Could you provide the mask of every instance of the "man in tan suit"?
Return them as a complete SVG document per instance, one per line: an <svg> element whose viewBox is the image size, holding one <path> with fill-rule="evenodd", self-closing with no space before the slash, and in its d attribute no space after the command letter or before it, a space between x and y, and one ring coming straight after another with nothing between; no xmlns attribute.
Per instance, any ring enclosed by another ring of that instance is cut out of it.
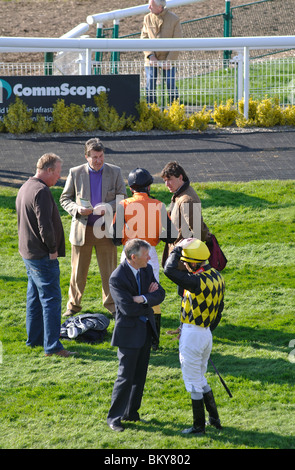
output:
<svg viewBox="0 0 295 470"><path fill-rule="evenodd" d="M120 168L104 162L104 146L99 139L94 138L87 141L85 145L85 156L87 163L70 169L66 183L60 199L61 206L72 216L70 239L72 246L72 271L69 290L69 299L66 312L62 316L70 316L82 311L81 302L85 287L93 249L94 246L102 282L103 300L103 306L113 314L116 310L109 289L109 278L117 265L117 249L114 245L110 236L105 228L103 216L107 215L106 210L111 208L111 220L116 207L116 197L126 198L127 194Z"/></svg>
<svg viewBox="0 0 295 470"><path fill-rule="evenodd" d="M162 74L165 79L169 97L170 104L178 98L178 92L175 81L175 66L172 61L175 61L179 55L179 51L144 51L145 61L146 83L146 98L148 103L156 102L156 85L158 74L158 69L162 69ZM141 39L172 38L182 38L182 33L180 19L173 13L166 8L166 0L149 0L149 7L150 13L145 15L141 35Z"/></svg>

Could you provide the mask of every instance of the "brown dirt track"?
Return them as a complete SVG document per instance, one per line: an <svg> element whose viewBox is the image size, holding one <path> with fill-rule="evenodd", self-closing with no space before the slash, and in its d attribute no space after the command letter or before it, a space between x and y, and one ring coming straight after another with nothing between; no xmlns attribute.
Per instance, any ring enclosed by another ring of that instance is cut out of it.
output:
<svg viewBox="0 0 295 470"><path fill-rule="evenodd" d="M12 37L59 37L67 32L79 24L85 22L88 15L96 14L100 13L145 4L149 1L127 0L100 0L96 3L90 0L0 0L0 35ZM194 19L209 15L223 13L225 9L225 0L204 0L197 3L183 6L180 8L174 8L173 11L179 16L181 21ZM142 24L143 15L129 18L120 21L120 36L132 32L139 32ZM24 62L43 61L39 54L30 54L30 59L27 54L0 54L0 62ZM231 7L251 2L251 0L231 0ZM91 26L89 32L90 37L95 37L95 26ZM249 35L251 35L251 31L248 27L248 20L245 16L245 28L249 30ZM113 27L109 23L106 27ZM211 35L214 36L214 30Z"/></svg>

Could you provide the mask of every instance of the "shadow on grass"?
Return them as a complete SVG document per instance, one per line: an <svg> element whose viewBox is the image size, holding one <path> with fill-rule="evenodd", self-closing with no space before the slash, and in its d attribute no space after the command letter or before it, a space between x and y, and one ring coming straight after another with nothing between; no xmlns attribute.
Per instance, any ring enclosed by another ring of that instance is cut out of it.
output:
<svg viewBox="0 0 295 470"><path fill-rule="evenodd" d="M6 283L11 283L18 282L16 283L22 282L26 282L27 284L28 278L25 276L14 276L0 275L0 280L2 280Z"/></svg>
<svg viewBox="0 0 295 470"><path fill-rule="evenodd" d="M263 349L267 349L271 351L275 351L287 346L294 337L294 333L285 333L278 329L259 328L255 327L252 328L247 326L238 326L227 323L228 324L222 325L222 320L213 333L213 343L222 342L222 340L232 341L235 345L242 344L248 344L255 349L259 349L263 342ZM271 338L271 343L268 342Z"/></svg>
<svg viewBox="0 0 295 470"><path fill-rule="evenodd" d="M238 347L253 349L253 355L241 358L232 354L222 355L214 351L213 345L212 358L214 363L224 378L228 375L239 378L243 377L251 381L258 381L264 383L291 384L292 380L292 364L283 359L275 357L268 357L269 354L284 350L293 338L292 334L284 333L280 331L265 329L256 329L248 327L228 325L219 327L213 332L213 344L220 345L224 344L227 349ZM112 331L108 331L102 343L96 344L90 344L79 341L62 340L67 349L77 350L80 359L85 359L93 361L103 361L108 360L117 361L117 348L111 346ZM179 369L178 347L179 343L176 339L176 335L170 336L162 329L159 349L155 351L151 350L150 364L156 367L168 367L172 369ZM162 323L171 326L171 320L167 319ZM178 326L178 322L173 320L173 328ZM214 372L209 362L208 370ZM290 351L286 350L286 359ZM260 349L261 356L257 357ZM271 337L273 342L268 342Z"/></svg>
<svg viewBox="0 0 295 470"><path fill-rule="evenodd" d="M15 201L16 197L12 195L4 195L6 196L0 195L0 208L3 209L15 210Z"/></svg>
<svg viewBox="0 0 295 470"><path fill-rule="evenodd" d="M141 431L148 433L159 433L165 436L178 436L184 439L186 443L190 442L190 448L197 452L206 445L207 440L209 445L212 446L212 442L218 443L225 448L229 448L234 447L241 448L245 447L261 449L266 448L276 448L284 449L293 448L293 437L289 436L283 436L277 433L254 430L245 430L223 425L223 429L220 431L210 426L206 427L206 431L205 435L201 437L197 437L193 434L182 434L181 431L186 427L190 427L193 422L188 422L185 426L177 424L173 425L172 421L160 421L154 418L146 423L140 422L130 422L126 423L126 430L131 429ZM185 446L182 453L185 453Z"/></svg>
<svg viewBox="0 0 295 470"><path fill-rule="evenodd" d="M228 355L224 356L217 353L213 352L212 357L215 366L223 378L224 380L228 375L239 379L243 378L253 382L259 382L263 393L263 384L269 385L269 383L281 385L284 384L293 386L294 380L294 365L286 360L282 359L262 357L264 358L250 357L242 359L232 355ZM208 371L214 371L209 362ZM226 385L231 389L230 383Z"/></svg>
<svg viewBox="0 0 295 470"><path fill-rule="evenodd" d="M286 360L282 359L263 357L248 357L242 359L233 355L222 355L213 351L211 356L215 366L225 381L227 376L235 377L239 379L243 378L253 382L258 381L262 384L267 384L271 383L280 385L285 384L292 386L293 382L294 365ZM171 369L179 369L180 367L178 356L178 349L175 344L175 349L168 351L161 350L151 354L150 364L156 367L168 367ZM215 372L209 361L208 367L208 371L214 374Z"/></svg>
<svg viewBox="0 0 295 470"><path fill-rule="evenodd" d="M0 185L9 187L18 188L31 176L32 176L32 173L29 173L11 170L0 170Z"/></svg>
<svg viewBox="0 0 295 470"><path fill-rule="evenodd" d="M226 206L233 207L239 207L241 206L257 208L264 208L272 205L272 203L260 197L254 196L250 196L242 192L216 188L207 188L201 190L209 196L208 199L205 198L201 201L203 209L214 207L222 207ZM172 195L163 184L163 188L156 187L152 186L151 191L151 196L155 197L168 206L170 204ZM51 189L55 200L58 203L63 188L61 187L63 183ZM129 187L127 187L128 196L131 195ZM196 190L198 192L197 187Z"/></svg>
<svg viewBox="0 0 295 470"><path fill-rule="evenodd" d="M0 170L0 185L3 186L19 189L29 178L33 176L33 175L34 174L25 172L10 170ZM65 182L61 180L56 183L56 186L59 186L63 187L65 183Z"/></svg>
<svg viewBox="0 0 295 470"><path fill-rule="evenodd" d="M234 207L238 207L242 206L256 208L264 208L273 204L268 201L260 197L254 196L250 196L242 192L238 191L234 191L216 188L212 189L207 188L203 190L209 197L208 199L204 198L202 201L202 208L205 209L211 207L222 207L227 206Z"/></svg>
<svg viewBox="0 0 295 470"><path fill-rule="evenodd" d="M201 198L202 208L204 209L214 207L239 207L241 206L261 209L273 206L273 203L264 198L256 196L251 196L240 191L235 191L218 188L201 188L201 193L204 193L210 197L206 198ZM18 188L32 175L27 173L9 171L3 172L2 177L6 175L9 181L7 182L1 180L1 170L0 173L0 184L3 186L8 186ZM163 187L158 187L152 186L151 195L163 202L166 206L170 205L172 195L163 184ZM62 214L67 214L60 206L59 199L62 192L65 181L61 180L57 182L56 186L51 188L51 191L56 202ZM0 207L15 208L15 196L0 196ZM289 205L284 204L282 207L287 207L292 205L291 201ZM128 196L131 195L129 187L127 187ZM194 186L198 194L198 187ZM276 201L276 208L280 207Z"/></svg>

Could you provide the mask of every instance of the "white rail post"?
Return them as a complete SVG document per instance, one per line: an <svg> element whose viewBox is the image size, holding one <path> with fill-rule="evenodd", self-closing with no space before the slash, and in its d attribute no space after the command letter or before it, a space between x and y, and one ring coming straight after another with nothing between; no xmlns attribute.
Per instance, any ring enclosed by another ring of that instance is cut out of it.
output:
<svg viewBox="0 0 295 470"><path fill-rule="evenodd" d="M249 109L249 47L244 47L244 116L247 120L248 119Z"/></svg>
<svg viewBox="0 0 295 470"><path fill-rule="evenodd" d="M79 75L86 75L86 62L85 53L84 51L79 53L79 57L78 61L79 67Z"/></svg>
<svg viewBox="0 0 295 470"><path fill-rule="evenodd" d="M238 83L237 98L239 102L243 97L243 51L239 50L238 53L237 57L238 71Z"/></svg>
<svg viewBox="0 0 295 470"><path fill-rule="evenodd" d="M86 51L86 75L91 75L91 70L92 62L91 57L92 53L92 49L87 48Z"/></svg>

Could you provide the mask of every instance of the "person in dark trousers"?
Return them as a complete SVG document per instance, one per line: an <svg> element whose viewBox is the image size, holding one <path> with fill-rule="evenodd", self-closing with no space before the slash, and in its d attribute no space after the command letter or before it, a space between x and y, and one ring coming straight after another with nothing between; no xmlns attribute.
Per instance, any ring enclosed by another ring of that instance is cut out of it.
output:
<svg viewBox="0 0 295 470"><path fill-rule="evenodd" d="M60 341L61 313L61 299L59 262L58 257L65 257L65 241L63 228L58 209L49 188L55 185L60 176L62 163L60 157L51 153L43 155L38 161L35 175L27 180L19 190L16 200L16 208L18 220L19 250L25 264L28 277L26 322L27 334L27 345L32 347L37 346L44 346L46 357L54 354L64 357L68 357L74 354L64 349Z"/></svg>
<svg viewBox="0 0 295 470"><path fill-rule="evenodd" d="M209 414L209 423L221 430L221 425L213 393L207 382L205 375L212 348L212 332L219 323L224 305L224 295L225 285L224 280L220 272L210 266L207 260L210 256L210 252L205 243L200 240L191 238L184 240L174 247L165 264L164 269L165 275L184 290L182 301L181 316L181 329L179 343L179 357L185 386L187 391L191 394L193 415L193 426L182 431L185 435L192 433L198 436L205 434L205 413L204 404ZM179 270L179 260L185 263L187 271Z"/></svg>
<svg viewBox="0 0 295 470"><path fill-rule="evenodd" d="M153 178L149 171L144 168L136 168L129 173L128 180L128 184L132 192L132 196L121 201L118 207L114 218L113 231L113 242L117 245L126 244L127 240L135 238L139 238L148 242L151 246L149 252L150 259L149 263L153 267L153 271L156 279L159 283L159 262L156 247L162 239L165 242L172 242L176 239L178 231L172 224L170 218L167 213L165 205L160 201L150 195L151 186L153 182ZM153 307L158 335L160 338L161 316L161 305ZM158 350L159 344L153 341L152 346L154 350ZM123 249L121 257L121 262L125 257L125 252Z"/></svg>
<svg viewBox="0 0 295 470"><path fill-rule="evenodd" d="M111 344L118 347L118 356L119 362L118 375L114 385L110 409L107 418L107 422L110 428L115 431L125 431L121 420L130 421L140 421L139 411L141 404L150 355L152 336L158 336L152 307L161 303L165 297L165 292L161 285L155 279L152 267L148 264L150 244L140 239L128 240L125 246L126 259L118 266L112 274L109 281L111 294L116 306L116 319Z"/></svg>

